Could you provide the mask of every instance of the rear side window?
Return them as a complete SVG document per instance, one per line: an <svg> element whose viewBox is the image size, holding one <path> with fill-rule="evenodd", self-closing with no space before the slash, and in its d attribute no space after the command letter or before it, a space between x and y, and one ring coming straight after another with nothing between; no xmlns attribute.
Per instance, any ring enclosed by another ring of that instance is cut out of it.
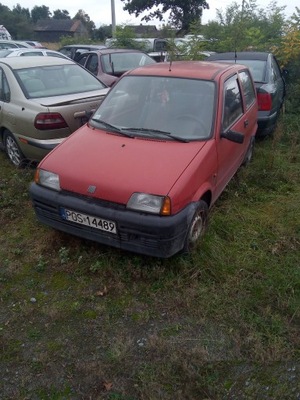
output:
<svg viewBox="0 0 300 400"><path fill-rule="evenodd" d="M97 75L98 71L98 56L96 54L92 54L88 60L86 66L87 69L94 74Z"/></svg>
<svg viewBox="0 0 300 400"><path fill-rule="evenodd" d="M275 81L281 78L281 73L280 68L277 62L274 57L272 57L271 64L271 71L272 81Z"/></svg>
<svg viewBox="0 0 300 400"><path fill-rule="evenodd" d="M238 82L237 75L234 76L230 78L225 82L224 89L224 98L223 121L223 129L226 130L239 118L243 115L242 98Z"/></svg>
<svg viewBox="0 0 300 400"><path fill-rule="evenodd" d="M246 109L250 109L249 108L254 102L256 97L254 85L253 85L251 77L249 72L245 70L245 71L240 72L239 74L241 85L242 86L245 98Z"/></svg>
<svg viewBox="0 0 300 400"><path fill-rule="evenodd" d="M10 91L8 83L5 75L2 69L0 67L0 101L9 102L10 100Z"/></svg>

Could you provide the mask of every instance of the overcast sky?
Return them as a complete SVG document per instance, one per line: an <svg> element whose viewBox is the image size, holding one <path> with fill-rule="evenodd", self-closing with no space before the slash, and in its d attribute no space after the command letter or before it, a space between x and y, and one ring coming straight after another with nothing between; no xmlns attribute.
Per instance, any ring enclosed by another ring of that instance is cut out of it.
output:
<svg viewBox="0 0 300 400"><path fill-rule="evenodd" d="M97 28L102 25L107 25L111 24L111 0L88 0L84 1L80 0L66 0L62 2L58 0L53 0L49 1L43 0L0 0L1 5L5 5L11 9L19 3L22 7L32 9L35 5L40 6L44 5L49 7L50 12L59 9L61 10L66 9L69 13L70 17L73 18L78 10L82 9L88 14L90 18L95 24ZM141 24L141 19L129 14L123 10L124 3L120 0L114 0L115 7L116 23L118 25L128 24L133 25ZM205 23L216 18L216 8L225 11L226 7L234 2L233 0L207 0L210 7L209 11L204 9L202 22ZM299 0L277 0L277 7L286 6L285 11L286 16L289 17L295 10L295 6L300 7ZM259 8L264 8L270 5L271 1L267 0L257 0L257 4ZM162 23L156 19L148 23L154 25L156 25L158 29ZM241 4L243 0L237 0L236 2ZM5 25L5 21L0 21L0 24Z"/></svg>

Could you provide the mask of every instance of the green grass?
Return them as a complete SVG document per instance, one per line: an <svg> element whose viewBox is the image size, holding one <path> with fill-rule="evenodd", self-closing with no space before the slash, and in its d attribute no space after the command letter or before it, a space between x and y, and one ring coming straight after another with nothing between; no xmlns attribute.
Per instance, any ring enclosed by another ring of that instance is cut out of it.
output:
<svg viewBox="0 0 300 400"><path fill-rule="evenodd" d="M208 229L197 251L189 257L179 256L164 260L131 254L66 235L39 224L32 209L27 187L33 178L34 170L16 170L9 163L4 154L0 152L0 350L0 399L107 399L111 400L238 399L297 400L300 395L299 329L300 317L300 214L299 209L300 187L300 118L283 116L273 138L257 142L253 162L246 168L242 168L226 189L211 211Z"/></svg>

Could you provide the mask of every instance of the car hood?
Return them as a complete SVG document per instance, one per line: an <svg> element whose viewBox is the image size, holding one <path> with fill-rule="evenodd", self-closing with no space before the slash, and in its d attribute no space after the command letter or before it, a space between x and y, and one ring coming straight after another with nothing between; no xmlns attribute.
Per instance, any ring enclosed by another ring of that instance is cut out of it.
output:
<svg viewBox="0 0 300 400"><path fill-rule="evenodd" d="M197 141L186 143L145 138L130 138L90 128L86 125L78 130L55 149L40 163L40 168L59 174L61 188L64 190L109 201L126 204L133 192L142 192L160 195L167 195L180 176L206 143ZM90 187L94 187L94 193L90 193Z"/></svg>

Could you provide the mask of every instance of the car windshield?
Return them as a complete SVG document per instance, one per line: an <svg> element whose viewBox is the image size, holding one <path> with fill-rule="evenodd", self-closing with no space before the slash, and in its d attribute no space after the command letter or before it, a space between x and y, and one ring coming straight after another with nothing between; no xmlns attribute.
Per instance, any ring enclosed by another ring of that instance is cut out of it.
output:
<svg viewBox="0 0 300 400"><path fill-rule="evenodd" d="M108 126L112 126L114 131L120 130L138 136L148 136L161 138L180 139L184 141L209 139L214 119L215 87L215 82L195 79L173 78L154 76L134 76L130 75L122 78L111 90L94 115L91 124L97 127L99 122L106 130L110 130Z"/></svg>
<svg viewBox="0 0 300 400"><path fill-rule="evenodd" d="M101 57L101 61L104 72L108 74L115 75L113 74L119 75L129 70L137 67L155 63L155 62L151 57L146 54L137 52L125 52L123 53L114 53L103 55Z"/></svg>
<svg viewBox="0 0 300 400"><path fill-rule="evenodd" d="M7 50L0 50L0 58L7 57L10 53L14 52L14 50L10 50L6 49Z"/></svg>
<svg viewBox="0 0 300 400"><path fill-rule="evenodd" d="M250 70L252 74L254 82L265 82L266 80L266 61L262 60L257 60L245 59L247 60L241 59L237 59L236 61L238 64L242 64L247 66ZM219 62L230 63L235 63L234 59L222 60L224 59L220 60L215 60Z"/></svg>
<svg viewBox="0 0 300 400"><path fill-rule="evenodd" d="M14 71L17 78L24 93L27 98L36 98L56 96L94 91L107 87L94 76L76 64L64 64L66 65L43 66L39 66L31 68L25 68Z"/></svg>

